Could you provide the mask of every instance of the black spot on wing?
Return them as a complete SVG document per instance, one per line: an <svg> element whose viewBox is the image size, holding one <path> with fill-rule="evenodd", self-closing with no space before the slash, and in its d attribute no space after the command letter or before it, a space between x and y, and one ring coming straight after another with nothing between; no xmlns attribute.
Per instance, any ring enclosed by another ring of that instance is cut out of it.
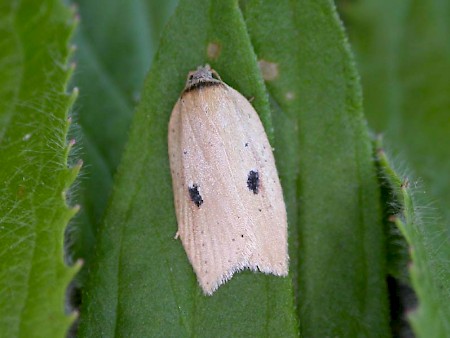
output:
<svg viewBox="0 0 450 338"><path fill-rule="evenodd" d="M247 182L247 186L254 194L258 194L259 190L259 175L258 171L251 170L248 175Z"/></svg>
<svg viewBox="0 0 450 338"><path fill-rule="evenodd" d="M189 194L192 201L193 202L194 202L197 207L201 207L200 206L203 202L203 200L199 192L197 184L193 184L192 187L188 187Z"/></svg>

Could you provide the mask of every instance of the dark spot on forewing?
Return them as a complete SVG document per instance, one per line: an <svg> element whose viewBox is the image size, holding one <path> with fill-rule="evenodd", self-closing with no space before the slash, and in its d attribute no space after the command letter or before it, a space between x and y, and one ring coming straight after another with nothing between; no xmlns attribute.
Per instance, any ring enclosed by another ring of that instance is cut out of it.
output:
<svg viewBox="0 0 450 338"><path fill-rule="evenodd" d="M193 202L194 202L197 207L201 207L200 206L203 202L203 200L199 192L197 184L193 184L192 187L188 187L189 194L192 201Z"/></svg>
<svg viewBox="0 0 450 338"><path fill-rule="evenodd" d="M259 190L259 174L257 171L251 170L248 175L247 182L247 186L254 194L258 194Z"/></svg>

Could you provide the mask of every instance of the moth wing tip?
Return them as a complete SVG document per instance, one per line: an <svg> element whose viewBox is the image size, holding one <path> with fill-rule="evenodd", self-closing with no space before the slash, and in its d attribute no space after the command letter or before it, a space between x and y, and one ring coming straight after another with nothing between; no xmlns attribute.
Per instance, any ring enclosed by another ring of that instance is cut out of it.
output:
<svg viewBox="0 0 450 338"><path fill-rule="evenodd" d="M214 288L206 288L202 286L202 289L205 296L212 296L213 294L217 289L218 288L212 289Z"/></svg>
<svg viewBox="0 0 450 338"><path fill-rule="evenodd" d="M278 271L276 271L275 275L279 276L284 277L288 276L289 272L289 271L288 267L284 267L282 268Z"/></svg>
<svg viewBox="0 0 450 338"><path fill-rule="evenodd" d="M249 266L249 268L253 271L257 271L261 272L265 274L272 274L276 276L280 276L284 277L288 275L289 273L289 262L288 258L285 260L270 263L266 262L262 262L258 260L253 260Z"/></svg>
<svg viewBox="0 0 450 338"><path fill-rule="evenodd" d="M212 280L203 278L200 276L198 276L198 280L201 287L205 296L212 296L219 287L224 284L232 278L234 274L240 271L247 269L254 271L258 271L267 274L272 274L276 276L284 277L288 276L289 272L289 264L287 260L274 265L260 264L250 264L248 261L238 262L229 269Z"/></svg>
<svg viewBox="0 0 450 338"><path fill-rule="evenodd" d="M212 296L215 291L224 283L227 282L222 280L217 280L212 283L202 280L199 278L198 280L201 287L205 296Z"/></svg>
<svg viewBox="0 0 450 338"><path fill-rule="evenodd" d="M223 272L217 275L214 279L208 278L202 278L202 276L198 276L198 281L205 295L210 296L222 285L229 281L233 277L235 273L247 269L251 269L251 267L246 260L237 262L230 267L230 268Z"/></svg>

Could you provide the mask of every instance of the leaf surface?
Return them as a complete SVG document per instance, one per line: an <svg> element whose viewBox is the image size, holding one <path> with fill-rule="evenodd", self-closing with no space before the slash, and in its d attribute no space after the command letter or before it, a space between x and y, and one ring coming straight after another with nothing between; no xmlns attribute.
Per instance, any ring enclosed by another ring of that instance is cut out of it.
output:
<svg viewBox="0 0 450 338"><path fill-rule="evenodd" d="M372 337L389 336L389 318L385 280L385 242L381 217L380 195L369 137L363 116L360 84L346 38L334 8L329 1L242 1L244 14L253 46L258 57L274 109L275 140L277 161L288 206L290 224L292 269L296 286L296 300L302 335L306 337L348 337L361 336ZM273 75L274 67L277 75Z"/></svg>
<svg viewBox="0 0 450 338"><path fill-rule="evenodd" d="M73 0L79 9L80 24L75 37L77 48L75 56L77 67L72 83L80 89L81 94L76 104L76 121L80 127L75 133L81 140L83 148L82 154L84 163L83 178L80 182L78 193L80 197L81 210L69 232L71 256L75 258L81 258L89 265L101 218L106 208L107 202L112 190L113 179L128 136L129 128L135 106L139 102L142 85L158 43L161 29L176 4L177 0L140 0L136 1L86 0ZM84 280L85 270L84 268L79 279Z"/></svg>
<svg viewBox="0 0 450 338"><path fill-rule="evenodd" d="M411 318L415 333L420 337L441 337L450 325L448 306L450 302L450 280L449 276L450 210L448 203L450 196L450 147L450 121L449 117L450 103L448 75L450 71L449 25L450 3L444 0L409 1L399 2L365 0L341 7L349 29L351 42L355 49L365 95L364 105L370 125L378 132L384 132L384 148L392 155L386 166L396 168L390 176L402 181L409 176L410 189L399 190L396 195L409 218L399 223L400 230L407 240L412 252L413 265L410 271L413 286L418 297L419 307ZM393 273L402 276L406 266L398 265Z"/></svg>
<svg viewBox="0 0 450 338"><path fill-rule="evenodd" d="M399 206L399 211L395 218L395 222L408 243L411 263L408 267L412 285L419 301L417 308L409 308L409 316L415 332L420 337L445 337L450 330L450 306L449 297L450 263L450 249L445 227L440 223L435 223L430 219L426 220L427 212L420 207L423 203L422 191L412 182L406 176L402 178L393 167L379 143L377 152L383 178L390 186L393 192L392 197Z"/></svg>
<svg viewBox="0 0 450 338"><path fill-rule="evenodd" d="M76 90L71 94L66 94L66 86L72 70L68 65L69 49L68 42L75 24L72 13L58 1L51 0L29 1L5 1L0 7L0 119L0 178L1 184L0 199L0 336L5 337L63 337L74 317L66 314L64 302L67 287L79 266L69 267L64 263L63 243L65 227L78 208L69 208L66 203L68 189L78 173L81 163L68 169L68 154L72 144L66 140L69 125L68 112L76 96Z"/></svg>
<svg viewBox="0 0 450 338"><path fill-rule="evenodd" d="M224 81L247 97L254 97L253 103L271 136L270 111L264 87L237 2L203 0L199 1L181 1L162 36L161 44L145 84L141 102L134 118L129 141L121 163L112 198L101 232L100 240L86 290L80 330L80 336L102 335L111 336L275 336L282 332L284 336L298 336L293 302L290 279L247 272L239 273L211 297L206 297L202 294L180 242L174 239L177 227L176 223L167 148L167 127L171 111L184 85L188 71L208 62L218 71ZM211 54L211 45L217 50Z"/></svg>

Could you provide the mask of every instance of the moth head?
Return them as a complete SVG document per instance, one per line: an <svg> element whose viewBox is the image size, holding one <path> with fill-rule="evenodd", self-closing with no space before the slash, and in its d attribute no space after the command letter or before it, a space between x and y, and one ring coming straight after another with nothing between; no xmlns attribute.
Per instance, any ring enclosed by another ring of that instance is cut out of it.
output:
<svg viewBox="0 0 450 338"><path fill-rule="evenodd" d="M200 66L194 71L190 71L187 78L186 85L184 91L189 91L195 88L200 87L204 85L219 84L223 83L218 73L214 70L207 64L204 66Z"/></svg>

